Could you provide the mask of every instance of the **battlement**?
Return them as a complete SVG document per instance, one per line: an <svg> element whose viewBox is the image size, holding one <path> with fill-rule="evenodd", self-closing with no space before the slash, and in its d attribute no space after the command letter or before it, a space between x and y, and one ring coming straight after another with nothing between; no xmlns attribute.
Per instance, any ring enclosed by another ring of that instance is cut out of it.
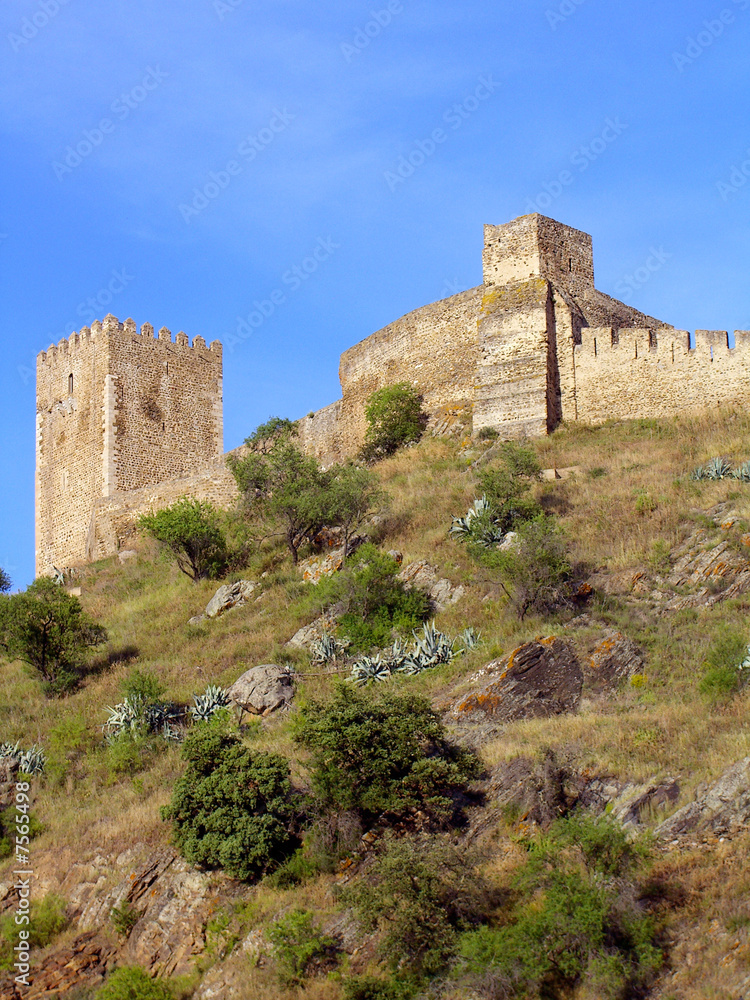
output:
<svg viewBox="0 0 750 1000"><path fill-rule="evenodd" d="M103 321L94 321L90 327L83 327L80 331L60 340L57 344L51 344L46 351L39 352L37 359L40 364L52 364L80 349L84 349L102 338L113 337L123 339L136 338L143 344L148 343L154 350L165 344L184 349L202 352L222 359L222 343L218 340L212 341L208 347L204 338L199 335L194 336L192 345L184 331L179 331L173 341L171 331L165 327L161 328L156 336L153 325L144 322L139 332L135 322L131 317L122 322L109 313ZM213 360L209 356L205 360Z"/></svg>
<svg viewBox="0 0 750 1000"><path fill-rule="evenodd" d="M741 356L746 360L750 360L750 331L734 331L735 346L730 348L728 332L723 330L695 330L693 347L689 332L666 327L657 329L641 328L632 328L588 327L581 331L581 342L574 347L576 359L586 356L600 357L612 360L617 359L625 363L642 358L647 354L660 360L673 362L678 358L717 361L737 359Z"/></svg>

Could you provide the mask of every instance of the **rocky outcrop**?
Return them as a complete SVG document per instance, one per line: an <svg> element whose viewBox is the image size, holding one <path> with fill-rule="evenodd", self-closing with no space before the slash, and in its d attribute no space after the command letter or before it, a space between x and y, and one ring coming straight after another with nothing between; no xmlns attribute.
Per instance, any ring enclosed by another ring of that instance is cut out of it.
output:
<svg viewBox="0 0 750 1000"><path fill-rule="evenodd" d="M227 691L230 700L243 712L265 717L277 710L288 708L294 695L293 676L289 668L268 664L254 667L244 672Z"/></svg>
<svg viewBox="0 0 750 1000"><path fill-rule="evenodd" d="M420 560L406 565L399 573L397 579L404 583L407 588L411 587L421 589L427 593L434 613L439 613L450 605L456 603L465 593L463 586L454 586L449 580L439 577L438 569L426 560Z"/></svg>
<svg viewBox="0 0 750 1000"><path fill-rule="evenodd" d="M4 757L0 759L0 812L6 809L15 799L15 785L19 764L18 758L12 757Z"/></svg>
<svg viewBox="0 0 750 1000"><path fill-rule="evenodd" d="M615 688L635 675L643 672L644 660L637 645L619 631L609 631L597 644L585 663L585 673L587 684L595 689L606 688Z"/></svg>
<svg viewBox="0 0 750 1000"><path fill-rule="evenodd" d="M189 624L197 624L207 619L218 617L228 610L243 606L257 587L257 583L247 580L241 580L234 583L221 586L216 592L207 605L204 612L189 619Z"/></svg>
<svg viewBox="0 0 750 1000"><path fill-rule="evenodd" d="M0 1000L38 1000L38 998L64 996L74 989L79 989L84 986L92 988L101 983L115 957L116 947L98 937L94 931L75 938L70 946L53 952L29 972L30 987L26 988L15 983L13 974L0 977Z"/></svg>
<svg viewBox="0 0 750 1000"><path fill-rule="evenodd" d="M506 657L488 665L482 673L493 678L480 688L462 697L453 707L452 714L457 721L479 721L508 722L520 719L547 717L575 710L579 706L583 681L583 672L571 643L557 637L546 637L521 645Z"/></svg>
<svg viewBox="0 0 750 1000"><path fill-rule="evenodd" d="M706 832L716 835L732 834L745 827L750 821L750 757L746 757L733 765L693 801L680 809L656 828L657 836L667 839L686 834Z"/></svg>

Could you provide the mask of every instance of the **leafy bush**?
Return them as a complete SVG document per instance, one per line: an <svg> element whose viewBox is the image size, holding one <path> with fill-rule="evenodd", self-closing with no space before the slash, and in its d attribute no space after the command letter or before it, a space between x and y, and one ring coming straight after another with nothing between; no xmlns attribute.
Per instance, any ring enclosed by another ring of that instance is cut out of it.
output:
<svg viewBox="0 0 750 1000"><path fill-rule="evenodd" d="M68 594L64 588L47 578L38 578L24 592L8 596L0 594L0 648L10 659L21 659L39 673L47 695L60 695L76 687L84 671L89 650L107 641L107 631L86 615L77 597Z"/></svg>
<svg viewBox="0 0 750 1000"><path fill-rule="evenodd" d="M370 821L385 812L401 816L418 809L439 822L448 820L454 810L452 795L480 773L480 763L473 752L453 744L447 738L439 715L424 698L385 692L373 698L341 683L328 704L312 701L301 709L295 723L294 739L310 753L310 780L322 812L352 811L365 821Z"/></svg>
<svg viewBox="0 0 750 1000"><path fill-rule="evenodd" d="M570 996L573 989L585 982L601 1000L618 1000L643 987L662 960L655 942L653 922L642 907L634 878L640 855L619 828L607 821L574 816L557 822L528 846L528 859L517 872L511 884L517 895L512 911L501 926L485 926L462 936L460 950L467 970L487 982L488 977L509 996L543 995L551 1000Z"/></svg>
<svg viewBox="0 0 750 1000"><path fill-rule="evenodd" d="M548 614L566 601L564 586L570 576L571 568L567 555L567 544L561 531L552 518L542 516L534 520L517 526L518 542L514 547L505 552L485 550L477 546L472 547L472 553L478 561L492 571L508 596L520 619L524 618L530 611L540 614Z"/></svg>
<svg viewBox="0 0 750 1000"><path fill-rule="evenodd" d="M44 948L68 926L68 919L65 912L65 900L55 893L49 893L40 900L31 902L29 923L25 928L29 931L28 943L31 948ZM18 940L18 927L15 922L15 914L11 912L0 918L0 969L11 969L15 960L13 949Z"/></svg>
<svg viewBox="0 0 750 1000"><path fill-rule="evenodd" d="M10 590L11 584L11 579L7 573L0 567L0 593L4 593Z"/></svg>
<svg viewBox="0 0 750 1000"><path fill-rule="evenodd" d="M407 1000L414 994L417 984L408 981L402 972L391 980L367 975L355 976L345 980L342 985L344 1000Z"/></svg>
<svg viewBox="0 0 750 1000"><path fill-rule="evenodd" d="M173 1000L174 993L169 984L163 981L151 979L145 971L138 967L124 967L115 970L109 977L106 982L96 993L96 1000Z"/></svg>
<svg viewBox="0 0 750 1000"><path fill-rule="evenodd" d="M65 778L72 764L83 755L91 743L92 739L86 718L82 713L62 718L50 729L48 736L49 759L47 766L47 773L51 782L59 785Z"/></svg>
<svg viewBox="0 0 750 1000"><path fill-rule="evenodd" d="M541 506L531 494L532 484L540 479L541 468L533 449L513 442L503 444L501 451L500 465L480 470L477 477L480 488L490 507L492 518L500 532L506 533L524 522L532 520L541 514Z"/></svg>
<svg viewBox="0 0 750 1000"><path fill-rule="evenodd" d="M381 951L394 968L406 968L419 976L433 976L445 969L456 948L458 932L474 925L486 917L489 895L487 888L476 869L477 857L441 838L421 837L417 839L388 840L368 870L366 880L344 890L342 894L345 903L355 908L358 918L366 930L382 929Z"/></svg>
<svg viewBox="0 0 750 1000"><path fill-rule="evenodd" d="M194 581L206 578L218 578L226 569L230 558L226 539L220 523L220 514L210 503L185 496L170 506L155 513L141 516L138 523L140 528L163 545L174 555L180 570Z"/></svg>
<svg viewBox="0 0 750 1000"><path fill-rule="evenodd" d="M18 826L29 828L27 833L24 829L24 834L31 840L40 835L44 829L43 825L32 813L18 814L15 805L12 804L0 813L0 860L13 855L15 848L15 841Z"/></svg>
<svg viewBox="0 0 750 1000"><path fill-rule="evenodd" d="M378 389L370 396L365 407L365 415L368 425L365 438L365 443L359 455L366 461L375 461L392 454L401 447L419 440L423 433L427 422L427 416L422 409L422 397L407 381Z"/></svg>
<svg viewBox="0 0 750 1000"><path fill-rule="evenodd" d="M248 881L278 865L289 852L290 841L289 824L292 811L290 801L291 786L289 762L278 754L267 752L253 752L227 731L225 719L219 716L189 732L183 745L182 756L187 763L185 774L176 783L170 805L162 809L162 818L171 821L174 841L180 851L189 862L212 868L222 868L232 876Z"/></svg>
<svg viewBox="0 0 750 1000"><path fill-rule="evenodd" d="M142 671L138 668L133 668L121 684L121 691L125 700L139 700L145 705L150 705L159 702L165 692L165 688L155 673L151 671Z"/></svg>
<svg viewBox="0 0 750 1000"><path fill-rule="evenodd" d="M344 602L346 610L339 620L338 632L348 642L352 652L389 645L395 632L405 633L420 625L429 612L429 599L425 593L417 589L408 589L397 577L400 568L395 559L377 549L375 545L368 543L358 549L356 558L340 572L332 585L333 596Z"/></svg>
<svg viewBox="0 0 750 1000"><path fill-rule="evenodd" d="M141 916L141 913L135 908L130 900L125 899L118 906L114 906L110 912L110 920L115 930L121 937L126 938Z"/></svg>
<svg viewBox="0 0 750 1000"><path fill-rule="evenodd" d="M267 936L274 949L274 955L280 980L286 985L296 984L312 971L312 967L333 956L336 942L315 928L313 913L297 908L273 922L267 931Z"/></svg>
<svg viewBox="0 0 750 1000"><path fill-rule="evenodd" d="M750 669L750 651L744 634L735 632L727 631L711 646L704 662L704 671L699 686L700 692L716 698L726 698L735 693L746 679L745 675Z"/></svg>

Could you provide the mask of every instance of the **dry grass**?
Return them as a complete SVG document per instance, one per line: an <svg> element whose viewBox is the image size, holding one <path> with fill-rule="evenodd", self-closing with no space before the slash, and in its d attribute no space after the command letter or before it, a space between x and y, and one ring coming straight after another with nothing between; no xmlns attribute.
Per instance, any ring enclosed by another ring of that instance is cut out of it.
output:
<svg viewBox="0 0 750 1000"><path fill-rule="evenodd" d="M228 684L252 664L292 660L303 675L298 698L325 698L336 680L310 668L304 655L283 648L292 633L315 616L314 592L295 575L278 546L265 547L242 575L262 582L259 598L221 618L195 627L186 623L213 595L217 582L192 583L149 542L143 542L137 558L121 566L114 558L87 568L82 577L83 604L111 632L107 658L76 694L56 702L45 699L36 680L20 664L3 665L0 739L48 745L52 729L81 716L87 725L85 741L60 782L38 781L34 809L47 827L34 850L50 853L72 845L80 856L94 850L120 851L137 839L147 843L164 841L166 830L158 815L181 768L178 748L157 753L134 775L112 774L100 735L106 707L121 699L121 684L133 666L157 673L171 699L186 701L210 682ZM745 633L749 603L742 598L710 609L653 618L616 599L605 599L593 607L593 616L625 631L645 649L647 662L645 683L589 705L578 715L511 724L482 750L490 766L519 754L541 754L546 746L560 747L581 767L635 781L666 774L679 777L685 800L699 783L716 777L732 762L750 753L749 693L714 703L697 691L706 652L727 629ZM750 457L750 415L721 414L716 417L567 428L533 444L544 467L581 466L578 477L540 487L543 502L558 513L569 539L573 559L599 572L622 573L645 569L657 541L673 547L694 527L696 512L729 498L750 521L750 485L691 482L688 472L716 454L737 462ZM467 588L464 598L438 617L438 625L453 635L470 624L483 631L482 649L447 666L394 684L443 704L449 703L462 679L534 635L564 632L562 620L515 620L497 589L447 532L451 516L464 513L475 495L471 458L450 441L430 438L376 466L394 502L380 530L382 546L401 550L405 562L424 558L438 565L442 574ZM730 859L710 852L675 864L673 876L692 886L690 907L679 914L686 927L705 930L712 919L731 921L750 875L737 840ZM338 1000L342 992L337 981L317 978L299 990L282 991L268 969L246 967L247 997L294 997L303 1000ZM262 915L293 904L321 912L333 909L329 880L322 879L289 893L252 892ZM675 997L721 997L719 960L709 947L680 981ZM289 736L288 716L267 720L253 737L256 745L290 757L295 781L305 784L304 761ZM711 880L726 870L733 873L726 907ZM590 634L572 629L569 635L584 653ZM708 976L705 992L695 992L701 975Z"/></svg>

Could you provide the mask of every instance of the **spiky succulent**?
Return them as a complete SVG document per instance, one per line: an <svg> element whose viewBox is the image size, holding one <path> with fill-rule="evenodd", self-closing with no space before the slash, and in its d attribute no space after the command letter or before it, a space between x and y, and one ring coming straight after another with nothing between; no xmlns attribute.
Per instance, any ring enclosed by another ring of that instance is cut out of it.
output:
<svg viewBox="0 0 750 1000"><path fill-rule="evenodd" d="M217 685L209 684L203 695L193 695L195 705L189 711L194 722L207 721L218 711L230 705L230 699L226 690Z"/></svg>
<svg viewBox="0 0 750 1000"><path fill-rule="evenodd" d="M449 533L452 537L463 538L470 537L473 533L472 524L476 518L482 515L488 514L491 506L485 495L474 500L472 506L464 517L453 517Z"/></svg>
<svg viewBox="0 0 750 1000"><path fill-rule="evenodd" d="M33 744L29 749L21 753L19 760L19 769L26 774L31 775L35 775L42 774L46 768L47 758L43 749L38 744Z"/></svg>
<svg viewBox="0 0 750 1000"><path fill-rule="evenodd" d="M732 473L732 477L742 482L750 482L750 461L746 461L737 466Z"/></svg>
<svg viewBox="0 0 750 1000"><path fill-rule="evenodd" d="M0 759L5 758L13 758L20 759L21 753L20 744L18 741L15 745L8 743L0 744Z"/></svg>
<svg viewBox="0 0 750 1000"><path fill-rule="evenodd" d="M320 639L313 642L310 648L312 664L324 664L336 659L346 649L346 644L337 639L336 636L329 632L324 632Z"/></svg>
<svg viewBox="0 0 750 1000"><path fill-rule="evenodd" d="M388 661L383 661L379 655L374 657L368 656L362 656L353 664L351 672L351 679L360 685L373 681L379 682L385 680L391 676L391 669Z"/></svg>
<svg viewBox="0 0 750 1000"><path fill-rule="evenodd" d="M463 653L476 649L481 640L481 631L477 630L473 627L468 627L463 632L459 633L454 640L453 645L459 652Z"/></svg>
<svg viewBox="0 0 750 1000"><path fill-rule="evenodd" d="M721 480L732 475L732 467L727 459L720 457L714 457L708 463L695 469L690 477L695 480Z"/></svg>
<svg viewBox="0 0 750 1000"><path fill-rule="evenodd" d="M146 707L143 697L135 695L125 699L113 707L107 706L109 716L102 729L108 741L114 739L127 732L134 732L146 725L144 716Z"/></svg>
<svg viewBox="0 0 750 1000"><path fill-rule="evenodd" d="M450 662L453 658L454 654L452 642L446 634L436 629L433 622L426 622L423 626L423 633L421 637L414 633L415 641L415 658L420 664L422 670L444 663Z"/></svg>

